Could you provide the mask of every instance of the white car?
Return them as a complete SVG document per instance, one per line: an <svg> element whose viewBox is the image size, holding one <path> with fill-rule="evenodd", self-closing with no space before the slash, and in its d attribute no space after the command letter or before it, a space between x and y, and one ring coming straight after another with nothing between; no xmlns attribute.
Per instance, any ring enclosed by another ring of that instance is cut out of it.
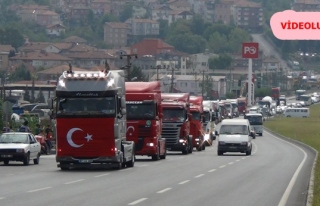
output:
<svg viewBox="0 0 320 206"><path fill-rule="evenodd" d="M24 165L29 165L30 159L32 159L34 163L35 164L39 164L40 157L41 151L41 145L36 139L33 134L25 132L7 132L9 133L5 133L1 134L0 139L0 162L3 161L5 165L9 165L9 161L19 161L23 162Z"/></svg>

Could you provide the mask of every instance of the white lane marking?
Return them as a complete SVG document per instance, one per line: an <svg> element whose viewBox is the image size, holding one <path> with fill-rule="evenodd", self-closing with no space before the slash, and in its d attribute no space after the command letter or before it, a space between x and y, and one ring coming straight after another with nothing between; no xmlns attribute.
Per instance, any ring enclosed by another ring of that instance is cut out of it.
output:
<svg viewBox="0 0 320 206"><path fill-rule="evenodd" d="M31 192L36 192L49 189L53 188L51 187L43 187L45 188L41 188L33 190L28 191L26 192L33 193Z"/></svg>
<svg viewBox="0 0 320 206"><path fill-rule="evenodd" d="M11 176L15 174L13 174L8 174L5 176Z"/></svg>
<svg viewBox="0 0 320 206"><path fill-rule="evenodd" d="M191 180L186 180L179 183L181 185L189 182Z"/></svg>
<svg viewBox="0 0 320 206"><path fill-rule="evenodd" d="M285 206L292 190L294 185L301 170L304 164L305 163L308 156L306 152L300 147L292 143L279 138L268 132L266 133L270 134L273 137L277 139L293 146L297 148L304 154L304 158L303 159L296 170L289 183L278 205L279 206Z"/></svg>
<svg viewBox="0 0 320 206"><path fill-rule="evenodd" d="M63 183L66 184L71 184L79 182L84 181L84 179L80 179L78 180L77 180L69 182Z"/></svg>
<svg viewBox="0 0 320 206"><path fill-rule="evenodd" d="M0 200L5 199L5 197L0 197Z"/></svg>
<svg viewBox="0 0 320 206"><path fill-rule="evenodd" d="M198 178L204 176L204 174L201 174L196 176L193 178Z"/></svg>
<svg viewBox="0 0 320 206"><path fill-rule="evenodd" d="M238 162L242 160L236 160Z"/></svg>
<svg viewBox="0 0 320 206"><path fill-rule="evenodd" d="M139 203L148 199L149 198L142 198L140 199L139 199L135 201L128 204L129 205L135 205Z"/></svg>
<svg viewBox="0 0 320 206"><path fill-rule="evenodd" d="M139 166L135 166L138 167L146 167L148 165L141 165Z"/></svg>
<svg viewBox="0 0 320 206"><path fill-rule="evenodd" d="M229 162L231 163L227 163L230 165L234 163L235 162Z"/></svg>
<svg viewBox="0 0 320 206"><path fill-rule="evenodd" d="M212 169L212 170L207 171L210 173L216 171L216 169Z"/></svg>
<svg viewBox="0 0 320 206"><path fill-rule="evenodd" d="M242 159L246 159L246 157L242 157L244 158L240 158Z"/></svg>
<svg viewBox="0 0 320 206"><path fill-rule="evenodd" d="M218 168L222 168L226 166L227 165L223 165Z"/></svg>
<svg viewBox="0 0 320 206"><path fill-rule="evenodd" d="M257 143L256 145L253 141L254 148L253 146L254 150L253 153L257 153L258 149Z"/></svg>
<svg viewBox="0 0 320 206"><path fill-rule="evenodd" d="M118 171L121 172L127 171L133 169L132 167L130 168L125 168L124 170L124 168ZM136 167L136 166L135 165L135 167Z"/></svg>
<svg viewBox="0 0 320 206"><path fill-rule="evenodd" d="M95 176L96 178L101 177L108 175L110 174L108 173L104 174L103 174Z"/></svg>
<svg viewBox="0 0 320 206"><path fill-rule="evenodd" d="M164 189L160 191L156 192L159 193L163 193L172 189L173 188L168 188Z"/></svg>

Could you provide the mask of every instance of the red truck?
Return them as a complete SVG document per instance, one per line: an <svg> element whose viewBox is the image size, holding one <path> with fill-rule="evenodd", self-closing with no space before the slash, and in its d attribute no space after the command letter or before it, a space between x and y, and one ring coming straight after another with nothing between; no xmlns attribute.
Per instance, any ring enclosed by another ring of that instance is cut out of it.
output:
<svg viewBox="0 0 320 206"><path fill-rule="evenodd" d="M247 101L246 97L239 97L241 98L237 98L238 102L238 109L239 115L243 114L247 112Z"/></svg>
<svg viewBox="0 0 320 206"><path fill-rule="evenodd" d="M189 93L163 93L161 94L163 113L162 137L166 139L166 146L167 150L172 151L180 151L184 154L193 153L193 148L192 137L190 134L190 121L192 120L192 116L190 113L190 109L189 100L190 96Z"/></svg>
<svg viewBox="0 0 320 206"><path fill-rule="evenodd" d="M272 96L271 96L274 100L278 100L280 97L280 87L274 87L276 88L271 88L271 90Z"/></svg>
<svg viewBox="0 0 320 206"><path fill-rule="evenodd" d="M192 119L190 122L190 134L192 135L192 139L193 147L195 147L198 151L205 150L204 138L203 123L203 97L201 96L190 96L190 101L189 99L190 105L190 111L192 115Z"/></svg>
<svg viewBox="0 0 320 206"><path fill-rule="evenodd" d="M142 155L151 156L153 160L166 159L166 150L165 139L161 137L162 125L162 115L161 92L160 88L161 86L160 82L126 82L126 92L127 124L127 140L135 142L135 155Z"/></svg>
<svg viewBox="0 0 320 206"><path fill-rule="evenodd" d="M135 159L134 142L126 140L126 108L124 71L120 70L104 71L72 71L71 65L69 70L64 72L60 77L56 88L54 101L48 103L53 110L51 116L55 118L56 141L56 161L61 170L67 170L72 168L95 167L113 167L120 169L125 166L130 167L134 166Z"/></svg>

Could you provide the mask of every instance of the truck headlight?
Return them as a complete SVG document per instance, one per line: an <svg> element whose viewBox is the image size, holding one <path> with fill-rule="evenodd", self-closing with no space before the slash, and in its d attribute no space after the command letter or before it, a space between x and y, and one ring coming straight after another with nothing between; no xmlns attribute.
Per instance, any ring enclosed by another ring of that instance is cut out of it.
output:
<svg viewBox="0 0 320 206"><path fill-rule="evenodd" d="M199 141L201 139L197 138L196 137L195 141Z"/></svg>
<svg viewBox="0 0 320 206"><path fill-rule="evenodd" d="M153 147L154 145L154 143L147 143L146 146Z"/></svg>
<svg viewBox="0 0 320 206"><path fill-rule="evenodd" d="M19 153L24 153L24 149L16 149L16 152Z"/></svg>
<svg viewBox="0 0 320 206"><path fill-rule="evenodd" d="M204 140L209 140L210 136L209 134L205 134L204 136Z"/></svg>
<svg viewBox="0 0 320 206"><path fill-rule="evenodd" d="M186 141L182 139L181 140L180 138L179 143L184 143Z"/></svg>
<svg viewBox="0 0 320 206"><path fill-rule="evenodd" d="M219 145L225 145L225 142L223 141L219 141Z"/></svg>

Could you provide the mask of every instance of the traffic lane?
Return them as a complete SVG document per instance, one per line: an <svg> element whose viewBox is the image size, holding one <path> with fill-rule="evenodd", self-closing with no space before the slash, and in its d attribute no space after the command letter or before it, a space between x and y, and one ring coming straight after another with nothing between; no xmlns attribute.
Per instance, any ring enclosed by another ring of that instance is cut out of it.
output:
<svg viewBox="0 0 320 206"><path fill-rule="evenodd" d="M312 148L300 142L286 138L282 137L276 137L274 138L279 138L280 140L288 142L296 147L303 153L306 153L306 158L305 162L304 162L298 177L295 182L295 184L290 193L290 195L288 198L287 205L305 205L308 199L308 193L310 188L310 183L313 184L311 179L311 174L313 166L315 162L316 155L316 151ZM274 134L272 131L268 133L270 134Z"/></svg>
<svg viewBox="0 0 320 206"><path fill-rule="evenodd" d="M162 196L155 195L139 205L174 205L265 205L278 205L293 175L304 156L297 148L289 144L282 142L268 134L258 138L254 142L256 150L252 156L244 157L237 159L219 167L212 171L207 173L200 178L195 179L187 185L178 185L169 192L163 193ZM223 155L215 158L226 159L230 157Z"/></svg>
<svg viewBox="0 0 320 206"><path fill-rule="evenodd" d="M168 155L168 160L139 164L134 168L111 172L97 172L85 171L70 171L66 172L62 171L53 171L49 177L44 177L38 175L38 182L43 184L32 185L33 180L29 184L30 188L23 188L25 191L10 194L2 200L3 203L12 204L19 204L26 201L34 205L47 204L54 205L57 198L65 203L72 206L76 200L80 204L88 199L97 199L96 202L99 203L99 198L103 202L108 201L115 205L122 205L126 202L134 202L140 199L139 197L142 193L148 196L158 191L162 191L166 189L168 185L175 183L182 184L190 180L187 178L202 177L204 172L208 172L217 167L220 161L222 166L231 158L240 158L235 156L224 160L220 158L218 162L211 159L216 156L216 150L212 148L208 148L204 152L195 152L190 155ZM39 198L35 200L31 197L33 193L40 194L43 192L50 193L50 197L45 196L45 199ZM118 198L114 195L115 191L121 191L121 196L127 197ZM75 200L68 198L70 196L78 198ZM51 184L42 180L51 180ZM26 180L23 184L28 184ZM98 193L102 191L103 195ZM15 198L17 194L19 198Z"/></svg>

